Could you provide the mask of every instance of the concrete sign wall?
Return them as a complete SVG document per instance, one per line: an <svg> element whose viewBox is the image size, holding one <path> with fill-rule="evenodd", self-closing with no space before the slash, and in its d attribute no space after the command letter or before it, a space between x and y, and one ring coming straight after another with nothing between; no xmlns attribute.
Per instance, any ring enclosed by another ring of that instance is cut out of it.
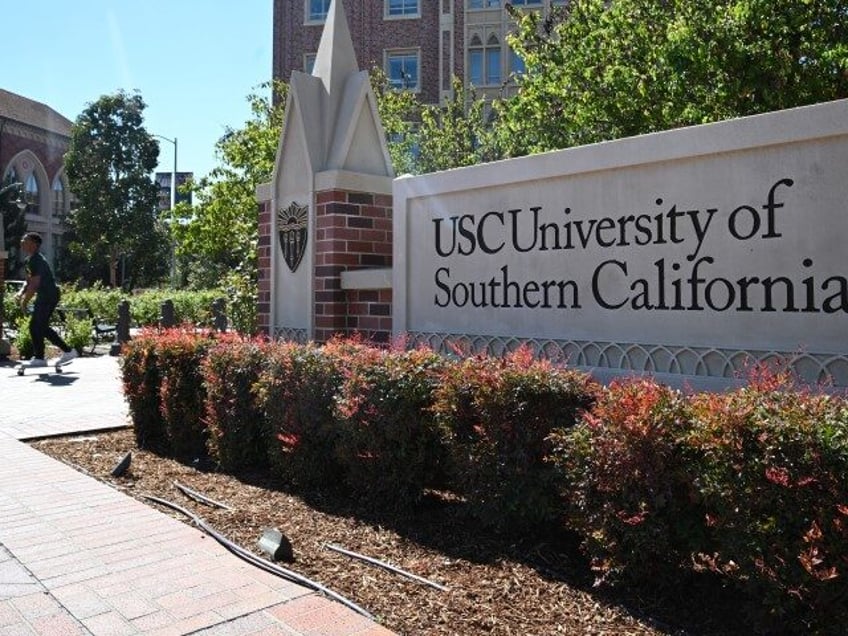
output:
<svg viewBox="0 0 848 636"><path fill-rule="evenodd" d="M822 380L831 375L839 385L848 383L848 99L824 104L394 181L394 333L438 345L452 338L481 347L527 340L542 350L558 350L576 365L711 379L731 380L750 357L762 359L777 354L792 358L806 379Z"/></svg>

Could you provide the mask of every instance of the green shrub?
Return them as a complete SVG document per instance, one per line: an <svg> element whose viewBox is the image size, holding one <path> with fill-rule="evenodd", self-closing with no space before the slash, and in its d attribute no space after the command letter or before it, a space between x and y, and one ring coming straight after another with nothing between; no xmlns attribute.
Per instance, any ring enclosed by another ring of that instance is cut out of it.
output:
<svg viewBox="0 0 848 636"><path fill-rule="evenodd" d="M177 325L186 323L196 326L211 326L213 321L211 306L213 301L217 298L226 295L219 290L206 290L198 291L163 289L146 290L131 297L130 302L131 319L134 324L145 326L159 325L162 305L167 300L171 300L174 306L175 321Z"/></svg>
<svg viewBox="0 0 848 636"><path fill-rule="evenodd" d="M432 410L434 391L445 363L441 357L429 350L399 351L384 351L368 345L353 346L348 342L334 341L325 346L325 353L338 359L341 367L345 369L345 380L336 401L340 433L336 453L344 470L344 478L349 488L360 500L379 508L399 510L409 508L420 500L426 487L436 483L444 454Z"/></svg>
<svg viewBox="0 0 848 636"><path fill-rule="evenodd" d="M256 394L256 386L268 355L269 344L258 340L248 340L235 337L224 337L210 349L203 363L203 373L206 391L205 420L208 430L208 446L210 455L225 471L265 471L268 467L270 436L264 415L259 406Z"/></svg>
<svg viewBox="0 0 848 636"><path fill-rule="evenodd" d="M79 289L69 285L63 285L61 293L61 305L65 307L89 309L96 318L106 323L116 323L118 316L118 304L127 296L122 290L118 289L107 288L98 283L91 287L83 289Z"/></svg>
<svg viewBox="0 0 848 636"><path fill-rule="evenodd" d="M68 312L65 317L63 334L63 338L67 344L81 354L92 344L92 324L90 319L86 316L82 317L78 317Z"/></svg>
<svg viewBox="0 0 848 636"><path fill-rule="evenodd" d="M20 360L28 359L32 357L34 353L33 344L29 328L31 316L22 316L17 319L16 329L17 327L17 333L14 342Z"/></svg>
<svg viewBox="0 0 848 636"><path fill-rule="evenodd" d="M258 303L257 274L254 268L244 266L236 268L225 276L223 282L227 292L227 312L230 325L239 332L246 335L252 335L257 333L258 319L257 311Z"/></svg>
<svg viewBox="0 0 848 636"><path fill-rule="evenodd" d="M20 321L24 316L21 308L15 297L15 291L10 286L6 286L3 298L3 309L4 331L10 328L19 329Z"/></svg>
<svg viewBox="0 0 848 636"><path fill-rule="evenodd" d="M555 367L547 361L534 360L529 349L522 348L502 358L478 357L467 359L449 366L443 375L436 397L435 409L451 455L451 480L459 491L467 497L471 508L486 526L517 531L539 531L560 518L562 509L556 468L545 460L552 449L549 436L553 430L573 426L580 411L591 404L593 390L591 381L585 373Z"/></svg>
<svg viewBox="0 0 848 636"><path fill-rule="evenodd" d="M314 487L331 490L340 487L342 471L336 456L338 429L334 415L334 403L344 377L336 361L324 353L321 348L313 344L301 345L288 342L274 342L269 348L265 367L257 384L258 404L267 418L271 442L268 451L272 472L286 482L296 487Z"/></svg>

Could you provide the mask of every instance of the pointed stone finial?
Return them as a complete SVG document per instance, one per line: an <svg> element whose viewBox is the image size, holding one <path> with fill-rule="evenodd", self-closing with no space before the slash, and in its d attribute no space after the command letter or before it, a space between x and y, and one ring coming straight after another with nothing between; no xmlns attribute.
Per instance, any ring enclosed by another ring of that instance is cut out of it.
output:
<svg viewBox="0 0 848 636"><path fill-rule="evenodd" d="M331 0L331 2L314 64L312 75L321 78L328 95L340 95L345 82L349 76L359 71L354 48L342 2L342 0Z"/></svg>
<svg viewBox="0 0 848 636"><path fill-rule="evenodd" d="M289 141L288 147L282 150L290 166L309 166L315 173L332 170L393 177L392 166L374 95L367 71L359 71L342 0L331 0L312 74L308 75L296 71L292 72L282 141ZM296 160L291 153L305 155ZM278 166L284 156L278 153ZM293 176L294 170L290 167L286 172Z"/></svg>

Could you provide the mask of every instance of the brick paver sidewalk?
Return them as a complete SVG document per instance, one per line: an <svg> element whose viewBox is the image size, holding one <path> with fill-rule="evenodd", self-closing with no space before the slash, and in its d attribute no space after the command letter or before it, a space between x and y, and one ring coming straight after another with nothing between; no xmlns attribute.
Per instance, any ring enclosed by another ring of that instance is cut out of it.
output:
<svg viewBox="0 0 848 636"><path fill-rule="evenodd" d="M115 358L77 359L65 374L15 376L11 366L0 367L0 635L153 634L159 635L218 634L385 636L392 633L366 617L307 588L265 572L237 558L205 533L32 449L18 439L127 425L126 406L121 395Z"/></svg>

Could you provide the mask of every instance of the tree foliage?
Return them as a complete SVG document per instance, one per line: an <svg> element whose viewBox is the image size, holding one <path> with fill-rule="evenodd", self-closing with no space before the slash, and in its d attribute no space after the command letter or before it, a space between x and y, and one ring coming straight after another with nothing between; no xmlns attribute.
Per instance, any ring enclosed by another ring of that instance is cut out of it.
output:
<svg viewBox="0 0 848 636"><path fill-rule="evenodd" d="M193 190L197 203L192 206L185 203L178 204L170 223L178 254L184 262L191 263L186 274L190 286L201 288L222 285L230 291L230 314L239 316L239 327L244 331L253 331L255 309L248 311L247 306L255 303L257 268L258 224L256 186L271 180L282 127L288 86L283 82L261 84L260 89L272 89L267 96L254 93L247 96L252 116L241 129L228 128L216 144L215 151L219 164L206 176L188 186Z"/></svg>
<svg viewBox="0 0 848 636"><path fill-rule="evenodd" d="M418 174L472 165L500 158L488 113L488 104L478 97L474 88L464 89L461 79L454 77L452 83L452 96L442 105L422 104L412 91L394 89L381 69L376 67L369 71L395 174Z"/></svg>
<svg viewBox="0 0 848 636"><path fill-rule="evenodd" d="M848 3L843 0L710 0L698 3L681 0L573 0L546 20L537 13L519 13L509 8L517 23L517 30L509 39L510 45L524 61L527 70L519 79L517 96L496 103L498 136L508 157L782 109L848 96Z"/></svg>
<svg viewBox="0 0 848 636"><path fill-rule="evenodd" d="M67 219L73 241L69 246L71 252L92 262L104 259L108 267L110 285L117 285L119 262L122 258L130 286L137 280L155 279L167 270L166 239L157 222L156 213L158 189L151 176L158 159L158 144L143 126L143 112L146 106L140 95L119 91L114 94L102 96L81 113L72 127L70 147L64 160L70 188L78 203Z"/></svg>
<svg viewBox="0 0 848 636"><path fill-rule="evenodd" d="M255 264L258 229L257 207L255 189L257 185L270 180L272 174L283 121L284 106L287 87L283 82L274 85L279 100L275 106L270 98L253 93L247 97L251 111L251 117L241 129L228 128L216 144L215 151L219 164L206 176L191 185L197 202L193 207L184 203L177 206L172 226L179 254L206 264L205 269L195 268L189 272L190 283L195 286L209 286L218 282L226 272L251 263ZM271 84L264 84L258 88L268 88Z"/></svg>
<svg viewBox="0 0 848 636"><path fill-rule="evenodd" d="M0 245L0 251L6 251L9 256L6 262L6 278L17 276L18 262L18 256L20 248L20 240L27 230L25 211L18 208L17 201L20 196L20 185L7 175L6 179L0 182L0 218L2 218L3 227L4 245Z"/></svg>
<svg viewBox="0 0 848 636"><path fill-rule="evenodd" d="M483 100L478 98L474 88L464 89L461 79L455 77L452 82L453 90L452 97L443 105L427 105L422 109L421 124L417 132L418 144L417 171L423 173L478 164L500 158L491 124L488 118L488 104Z"/></svg>
<svg viewBox="0 0 848 636"><path fill-rule="evenodd" d="M396 175L415 172L415 165L417 136L416 131L420 117L421 105L413 92L395 90L391 85L386 75L380 67L374 66L369 72L371 84L376 98L378 112L387 141L388 148L394 171Z"/></svg>

